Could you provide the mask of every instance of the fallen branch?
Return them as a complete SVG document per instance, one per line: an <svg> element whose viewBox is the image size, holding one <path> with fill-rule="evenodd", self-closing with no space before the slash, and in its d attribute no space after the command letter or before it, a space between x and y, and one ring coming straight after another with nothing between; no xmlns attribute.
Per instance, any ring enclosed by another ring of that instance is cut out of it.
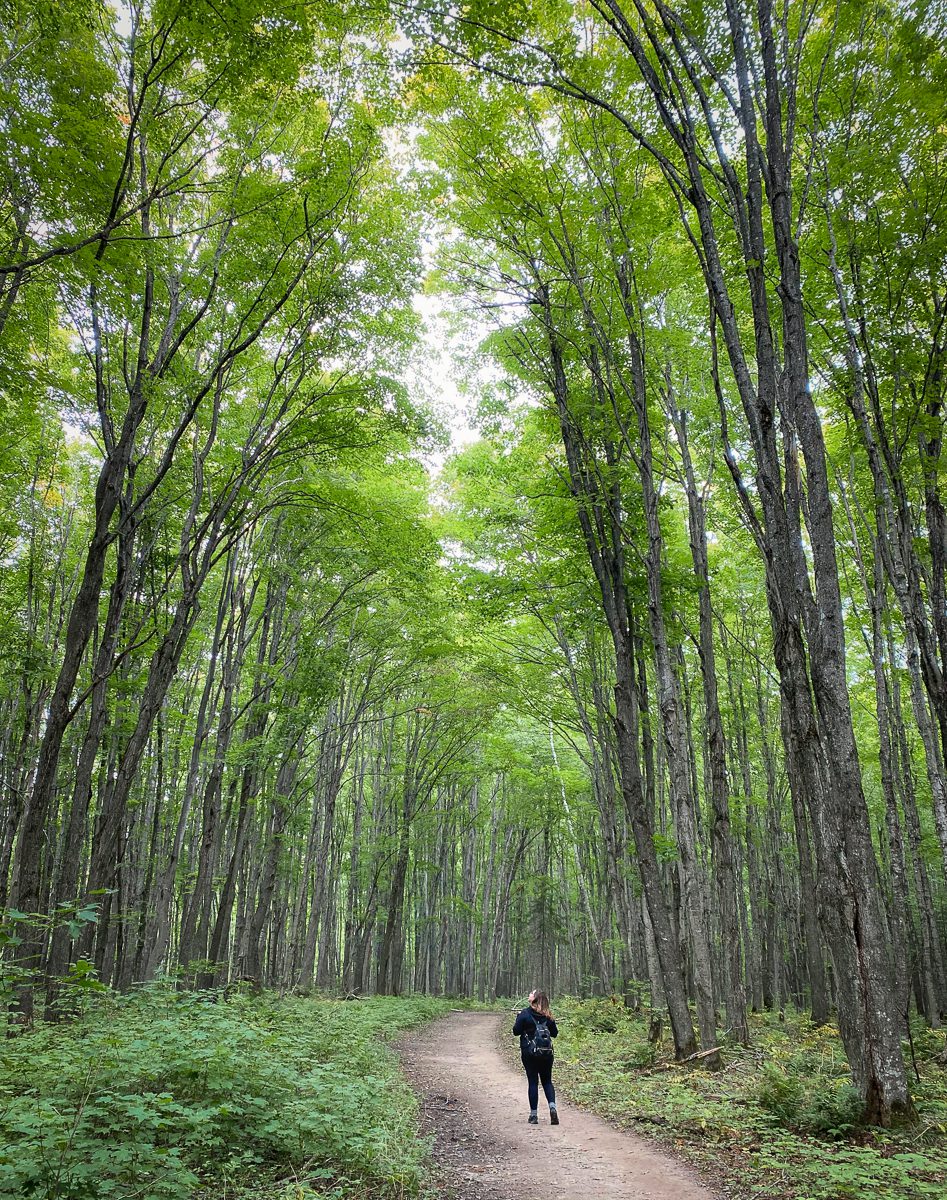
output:
<svg viewBox="0 0 947 1200"><path fill-rule="evenodd" d="M696 1052L681 1060L682 1063L687 1063L692 1061L699 1060L720 1052L721 1048L719 1045L709 1049Z"/></svg>

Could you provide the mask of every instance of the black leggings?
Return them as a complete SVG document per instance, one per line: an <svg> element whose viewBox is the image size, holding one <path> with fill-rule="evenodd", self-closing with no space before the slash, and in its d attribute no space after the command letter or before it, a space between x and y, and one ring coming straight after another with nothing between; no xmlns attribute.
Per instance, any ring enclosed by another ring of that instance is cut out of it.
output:
<svg viewBox="0 0 947 1200"><path fill-rule="evenodd" d="M551 1057L538 1059L522 1055L522 1061L528 1080L528 1098L530 1111L536 1111L538 1104L538 1086L541 1081L545 1096L550 1106L554 1106L556 1101L554 1087L552 1081L552 1068L553 1062Z"/></svg>

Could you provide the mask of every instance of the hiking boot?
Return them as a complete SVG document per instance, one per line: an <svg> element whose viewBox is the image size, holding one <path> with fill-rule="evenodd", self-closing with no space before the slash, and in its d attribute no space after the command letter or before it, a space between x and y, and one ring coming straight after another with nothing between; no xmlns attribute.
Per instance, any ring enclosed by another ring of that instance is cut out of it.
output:
<svg viewBox="0 0 947 1200"><path fill-rule="evenodd" d="M559 1125L559 1118L557 1110L555 1107L550 1107L550 1124L554 1126Z"/></svg>
<svg viewBox="0 0 947 1200"><path fill-rule="evenodd" d="M528 1119L528 1123L534 1125L538 1124L538 1115L535 1113L530 1113Z"/></svg>

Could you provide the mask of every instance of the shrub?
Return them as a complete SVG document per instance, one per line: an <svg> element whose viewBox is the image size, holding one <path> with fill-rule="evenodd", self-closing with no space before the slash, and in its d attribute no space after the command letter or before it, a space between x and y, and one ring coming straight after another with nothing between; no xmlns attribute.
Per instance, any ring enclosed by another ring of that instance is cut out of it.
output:
<svg viewBox="0 0 947 1200"><path fill-rule="evenodd" d="M860 1123L863 1104L857 1090L845 1079L814 1075L804 1078L790 1070L768 1063L763 1072L757 1089L756 1100L760 1107L788 1128L819 1137L840 1138L849 1135Z"/></svg>
<svg viewBox="0 0 947 1200"><path fill-rule="evenodd" d="M239 997L220 1003L199 995L152 988L131 997L106 997L74 1024L42 1027L0 1046L0 1197L35 1197L39 1200L177 1200L195 1193L229 1195L291 1172L301 1184L340 1183L339 1196L356 1194L362 1184L378 1197L416 1193L423 1174L424 1145L417 1140L416 1105L379 1033L413 1026L443 1009L437 1002L423 999L377 999L360 1003Z"/></svg>
<svg viewBox="0 0 947 1200"><path fill-rule="evenodd" d="M796 1123L803 1100L804 1089L802 1080L773 1064L767 1064L764 1068L759 1083L756 1099L761 1108L775 1117L784 1125L791 1126Z"/></svg>
<svg viewBox="0 0 947 1200"><path fill-rule="evenodd" d="M840 1080L832 1084L824 1083L811 1089L807 1094L798 1116L799 1130L819 1137L844 1138L862 1124L863 1102L857 1090L846 1081Z"/></svg>
<svg viewBox="0 0 947 1200"><path fill-rule="evenodd" d="M588 1000L570 1011L570 1019L574 1024L577 1032L600 1033L614 1033L626 1024L628 1019L628 1011L621 1002L611 997Z"/></svg>
<svg viewBox="0 0 947 1200"><path fill-rule="evenodd" d="M654 1065L656 1058L656 1046L648 1041L636 1041L631 1044L628 1052L627 1063L629 1069L642 1068Z"/></svg>

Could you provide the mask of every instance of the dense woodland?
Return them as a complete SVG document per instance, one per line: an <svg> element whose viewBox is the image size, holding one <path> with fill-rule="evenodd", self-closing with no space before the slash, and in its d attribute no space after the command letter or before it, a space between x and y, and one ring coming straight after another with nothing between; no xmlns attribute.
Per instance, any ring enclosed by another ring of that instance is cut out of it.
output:
<svg viewBox="0 0 947 1200"><path fill-rule="evenodd" d="M766 0L572 0L452 5L173 0L127 4L5 2L0 70L0 898L5 996L20 1020L60 1015L63 981L93 977L120 990L165 975L202 989L235 985L492 998L544 982L554 994L616 994L669 1028L677 1057L711 1067L750 1035L747 1012L792 1007L837 1024L867 1116L885 1123L911 1107L903 1039L912 1012L936 1027L947 1014L947 529L943 420L947 321L947 13L937 0L794 0L776 8ZM440 377L448 356L481 440L446 456L451 422ZM436 353L420 313L438 307Z"/></svg>

